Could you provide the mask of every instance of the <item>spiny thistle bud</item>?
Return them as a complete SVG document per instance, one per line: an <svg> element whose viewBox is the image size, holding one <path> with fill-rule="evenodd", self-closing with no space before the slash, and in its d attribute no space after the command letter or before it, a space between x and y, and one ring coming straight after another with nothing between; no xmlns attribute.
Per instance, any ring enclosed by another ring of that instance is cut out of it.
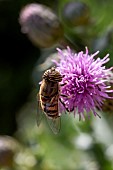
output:
<svg viewBox="0 0 113 170"><path fill-rule="evenodd" d="M66 24L70 26L71 25L73 27L77 26L81 26L85 25L89 23L89 18L90 14L89 7L87 6L88 5L82 2L78 2L72 1L73 2L69 2L65 4L62 10L62 16L63 20Z"/></svg>
<svg viewBox="0 0 113 170"><path fill-rule="evenodd" d="M55 15L51 9L43 5L37 3L33 3L27 5L22 9L20 13L19 22L21 26L21 31L26 34L33 43L35 45L39 47L43 47L45 48L53 46L54 44L58 42L61 37L62 39L63 33L63 29L59 21L57 16Z"/></svg>
<svg viewBox="0 0 113 170"><path fill-rule="evenodd" d="M109 99L106 99L106 100L103 105L102 108L103 111L109 113L111 113L112 115L113 111L113 100Z"/></svg>
<svg viewBox="0 0 113 170"><path fill-rule="evenodd" d="M112 100L108 98L105 100L105 102L103 103L103 105L102 105L102 109L104 112L111 113L112 114L113 113L113 100ZM113 80L112 80L113 79L113 72L112 71L109 71L109 73L111 75L111 78L109 79L109 84L107 83L107 85L110 85L110 88L112 90L113 89ZM113 98L113 93L112 92L111 93L109 93L109 96L112 98ZM112 79L111 79L112 78Z"/></svg>

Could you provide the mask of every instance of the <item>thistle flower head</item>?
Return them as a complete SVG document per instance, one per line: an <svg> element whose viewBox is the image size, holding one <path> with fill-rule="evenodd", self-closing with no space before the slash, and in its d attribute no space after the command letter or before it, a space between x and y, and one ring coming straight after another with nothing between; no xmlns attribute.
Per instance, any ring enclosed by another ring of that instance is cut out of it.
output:
<svg viewBox="0 0 113 170"><path fill-rule="evenodd" d="M84 112L85 114L85 111L89 117L89 112L93 112L94 116L98 115L96 112L96 108L102 109L101 108L101 107L105 99L110 98L111 97L107 94L113 92L113 90L109 89L110 88L109 83L108 83L111 78L111 82L112 80L113 75L109 74L111 69L113 68L108 69L103 65L109 61L109 54L106 55L103 59L96 57L96 60L94 57L98 55L99 51L98 51L93 54L89 54L87 47L86 46L86 51L85 53L82 51L78 53L74 53L69 47L64 51L60 50L62 49L57 49L60 57L60 62L55 62L60 73L65 76L62 81L62 83L67 84L61 87L61 93L67 96L68 97L62 97L62 100L65 105L66 106L62 109L68 108L69 111L73 110L74 116L77 112L79 114L80 118L85 118Z"/></svg>

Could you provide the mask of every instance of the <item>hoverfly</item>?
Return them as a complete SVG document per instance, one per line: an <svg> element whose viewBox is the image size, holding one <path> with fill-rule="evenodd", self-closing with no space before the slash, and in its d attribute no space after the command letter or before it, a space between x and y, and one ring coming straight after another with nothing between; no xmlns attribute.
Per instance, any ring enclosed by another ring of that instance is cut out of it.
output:
<svg viewBox="0 0 113 170"><path fill-rule="evenodd" d="M61 122L60 118L61 114L59 110L59 102L61 102L64 106L64 104L60 98L61 94L60 93L60 86L59 82L61 82L63 77L55 68L56 67L52 67L52 68L46 71L45 72L42 77L43 78L41 84L40 89L38 95L39 101L39 105L41 109L46 117L50 127L52 129L53 133L57 134L60 130ZM42 114L38 109L37 114L37 125L39 126L42 116Z"/></svg>

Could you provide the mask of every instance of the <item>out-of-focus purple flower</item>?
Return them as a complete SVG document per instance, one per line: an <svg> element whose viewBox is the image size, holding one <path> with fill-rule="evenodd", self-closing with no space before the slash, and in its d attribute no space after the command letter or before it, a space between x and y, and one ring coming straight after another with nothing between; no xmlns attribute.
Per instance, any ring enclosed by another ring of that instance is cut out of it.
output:
<svg viewBox="0 0 113 170"><path fill-rule="evenodd" d="M94 59L94 57L98 55L99 51L98 51L93 54L89 54L86 46L86 51L85 53L82 51L78 53L74 53L68 46L66 51L62 51L61 49L57 49L60 57L60 61L59 63L54 61L56 63L57 67L61 74L66 76L62 79L62 83L66 83L66 85L62 86L61 89L61 93L69 97L62 97L62 101L64 102L65 106L69 110L73 110L74 114L74 116L77 112L79 114L79 118L81 118L85 119L85 111L87 114L89 118L90 114L92 111L95 116L97 115L99 116L96 111L96 107L97 108L101 109L101 107L105 99L109 98L111 97L107 94L113 92L110 88L109 81L113 81L113 73L112 76L110 70L112 70L113 68L105 69L107 68L103 65L106 63L110 60L108 56L110 55L108 53L103 59L99 58Z"/></svg>
<svg viewBox="0 0 113 170"><path fill-rule="evenodd" d="M34 45L38 46L39 47L46 48L50 47L54 45L61 39L62 39L63 33L63 28L56 14L48 7L44 5L36 3L30 3L32 4L28 4L20 11L19 22L21 26L21 31L27 35Z"/></svg>

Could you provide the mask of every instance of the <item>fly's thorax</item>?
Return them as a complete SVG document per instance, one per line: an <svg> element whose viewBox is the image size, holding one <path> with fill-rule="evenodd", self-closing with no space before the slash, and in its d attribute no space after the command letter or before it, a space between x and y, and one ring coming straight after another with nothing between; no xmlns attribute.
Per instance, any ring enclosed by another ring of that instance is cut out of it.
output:
<svg viewBox="0 0 113 170"><path fill-rule="evenodd" d="M58 82L54 82L43 79L42 83L40 87L40 95L41 95L49 97L53 96L59 93L59 83Z"/></svg>
<svg viewBox="0 0 113 170"><path fill-rule="evenodd" d="M63 77L53 66L51 69L46 70L43 76L43 80L44 79L48 81L57 82L61 82Z"/></svg>

